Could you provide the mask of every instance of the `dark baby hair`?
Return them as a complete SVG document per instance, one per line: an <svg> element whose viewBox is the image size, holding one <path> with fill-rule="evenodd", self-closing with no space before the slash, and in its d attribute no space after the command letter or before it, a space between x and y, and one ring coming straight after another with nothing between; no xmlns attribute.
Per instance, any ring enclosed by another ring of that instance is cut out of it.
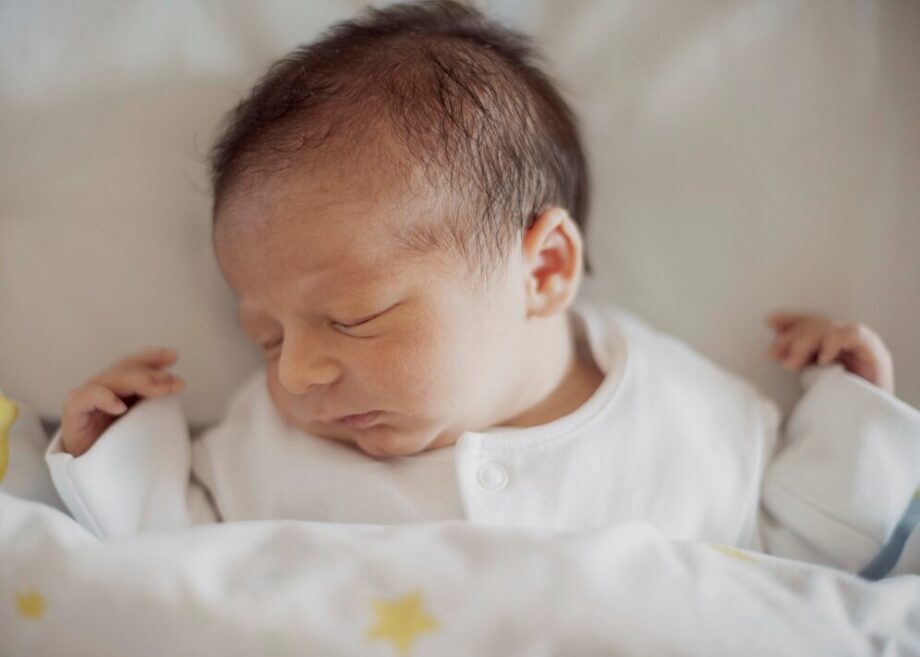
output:
<svg viewBox="0 0 920 657"><path fill-rule="evenodd" d="M336 24L317 41L299 48L275 63L228 116L210 154L214 222L231 193L258 174L297 164L317 152L356 152L383 135L393 160L383 166L422 167L429 184L450 194L449 215L414 233L407 243L418 250L447 245L484 270L504 255L543 210L555 206L566 208L585 235L589 189L587 166L574 115L545 74L537 66L535 53L527 38L488 19L475 8L456 2L441 0L391 5L381 9L369 9L354 19Z"/></svg>

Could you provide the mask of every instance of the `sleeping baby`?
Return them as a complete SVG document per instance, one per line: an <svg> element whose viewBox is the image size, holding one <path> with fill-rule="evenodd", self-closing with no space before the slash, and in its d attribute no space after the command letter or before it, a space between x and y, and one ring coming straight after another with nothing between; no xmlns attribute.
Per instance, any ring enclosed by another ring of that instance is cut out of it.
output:
<svg viewBox="0 0 920 657"><path fill-rule="evenodd" d="M920 480L920 413L895 398L891 356L875 333L860 325L839 325L816 315L780 313L768 319L777 336L771 354L790 370L804 370L805 394L782 429L777 407L745 382L619 308L575 302L585 264L588 171L573 114L536 62L527 39L454 2L428 2L371 10L279 60L230 114L212 151L214 248L220 268L238 298L242 328L263 351L266 365L238 390L222 422L191 440L177 396L184 382L169 370L179 355L168 348L142 351L109 367L70 394L47 458L56 487L75 518L99 535L114 537L217 521L288 519L357 523L397 523L461 519L498 525L582 530L635 521L650 523L671 538L715 542L857 570L871 560L897 522Z"/></svg>

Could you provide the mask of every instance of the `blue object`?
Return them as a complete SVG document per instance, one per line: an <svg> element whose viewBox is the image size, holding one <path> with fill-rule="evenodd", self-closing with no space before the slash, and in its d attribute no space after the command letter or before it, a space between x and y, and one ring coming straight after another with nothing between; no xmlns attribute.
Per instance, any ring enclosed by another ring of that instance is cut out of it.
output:
<svg viewBox="0 0 920 657"><path fill-rule="evenodd" d="M918 494L913 497L905 512L888 541L880 550L874 559L860 572L860 576L873 581L878 580L886 576L898 562L906 542L908 538L920 522L920 488Z"/></svg>

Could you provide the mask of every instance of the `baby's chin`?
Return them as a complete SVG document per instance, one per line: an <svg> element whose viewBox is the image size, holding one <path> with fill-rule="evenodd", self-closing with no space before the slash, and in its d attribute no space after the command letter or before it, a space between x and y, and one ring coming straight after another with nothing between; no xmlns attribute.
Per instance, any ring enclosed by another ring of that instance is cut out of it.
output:
<svg viewBox="0 0 920 657"><path fill-rule="evenodd" d="M356 430L353 439L353 443L359 450L372 457L383 459L410 456L434 449L443 445L436 445L436 436L403 431L389 425L378 425L365 430Z"/></svg>
<svg viewBox="0 0 920 657"><path fill-rule="evenodd" d="M346 443L369 456L380 459L384 459L410 456L451 444L451 442L431 431L411 431L386 424L380 424L365 428L356 428L308 423L299 427L306 433L312 436Z"/></svg>
<svg viewBox="0 0 920 657"><path fill-rule="evenodd" d="M420 446L404 439L385 437L361 435L354 439L353 444L362 452L372 457L383 459L402 457L414 455L419 453L424 450L424 446Z"/></svg>

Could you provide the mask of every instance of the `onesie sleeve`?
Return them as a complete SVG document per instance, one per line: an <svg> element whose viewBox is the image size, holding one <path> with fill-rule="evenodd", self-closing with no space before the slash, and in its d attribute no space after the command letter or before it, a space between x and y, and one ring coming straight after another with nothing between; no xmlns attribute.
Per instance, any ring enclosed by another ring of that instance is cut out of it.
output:
<svg viewBox="0 0 920 657"><path fill-rule="evenodd" d="M177 396L141 400L106 430L89 451L77 458L62 450L60 429L49 446L45 457L57 492L75 519L99 537L119 538L146 532L183 528L196 523L216 521L216 514L208 496L199 483L191 478L191 448L188 427Z"/></svg>
<svg viewBox="0 0 920 657"><path fill-rule="evenodd" d="M780 448L765 471L760 532L765 551L775 555L821 563L857 573L871 561L893 532L920 483L920 411L856 376L847 373L839 366L807 369L803 376L804 394L788 418Z"/></svg>

